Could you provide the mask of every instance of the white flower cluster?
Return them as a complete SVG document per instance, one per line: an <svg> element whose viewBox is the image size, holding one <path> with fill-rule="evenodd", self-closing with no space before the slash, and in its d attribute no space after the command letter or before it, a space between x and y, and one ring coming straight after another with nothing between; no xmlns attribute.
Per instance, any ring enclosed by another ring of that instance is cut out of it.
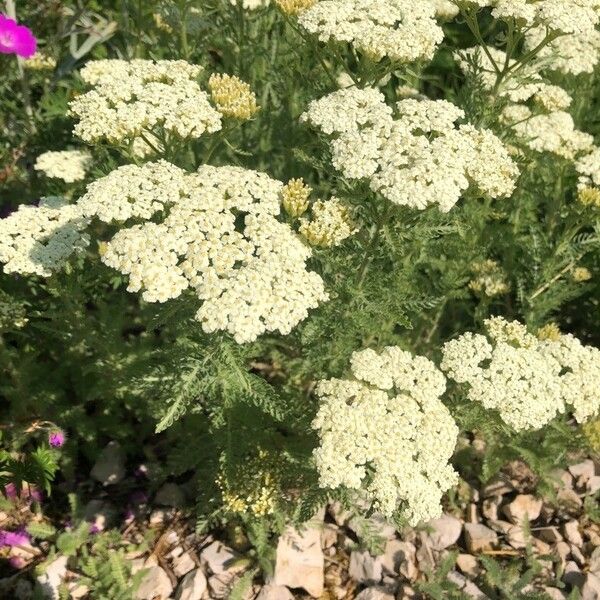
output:
<svg viewBox="0 0 600 600"><path fill-rule="evenodd" d="M207 132L211 133L221 129L221 115L210 103L208 94L202 90L196 80L202 68L183 61L152 61L139 59L130 61L116 60L91 61L80 71L83 80L94 86L92 90L74 99L70 104L70 114L80 119L73 132L87 142L106 140L111 143L118 143L128 140L133 140L157 127L181 137L198 138Z"/></svg>
<svg viewBox="0 0 600 600"><path fill-rule="evenodd" d="M443 374L426 358L412 355L396 347L387 347L380 354L370 349L354 353L350 362L354 379L332 379L318 382L316 391L321 403L312 427L319 431L320 445L314 452L322 488L346 487L366 490L375 507L388 517L397 511L412 525L438 517L441 513L442 494L457 482L457 475L448 462L454 451L458 429L448 410L440 400L446 384Z"/></svg>
<svg viewBox="0 0 600 600"><path fill-rule="evenodd" d="M86 193L77 203L85 217L96 217L107 224L114 221L122 222L132 218L140 218L148 220L156 213L177 202L181 199L185 178L185 172L177 167L163 160L147 163L141 166L127 165L120 167L104 177L88 185Z"/></svg>
<svg viewBox="0 0 600 600"><path fill-rule="evenodd" d="M514 133L534 152L548 152L569 160L574 160L582 154L589 153L593 148L593 136L576 129L572 116L565 111L572 104L572 98L565 90L558 86L546 83L539 71L541 65L533 63L520 71L518 76L506 78L499 86L498 94L507 98L513 103L504 108L503 120L512 127ZM486 88L492 90L496 81L496 71L489 56L479 46L462 51L457 57L457 61L463 72L469 72L475 63L479 63L481 81ZM505 65L506 54L500 50L489 47L489 55L500 69ZM525 103L530 100L534 103L536 113ZM509 66L513 65L515 61L509 61Z"/></svg>
<svg viewBox="0 0 600 600"><path fill-rule="evenodd" d="M512 19L527 27L542 26L552 31L557 31L567 34L580 34L592 31L599 21L600 17L600 2L596 0L467 0L473 4L479 7L493 7L492 14L497 19Z"/></svg>
<svg viewBox="0 0 600 600"><path fill-rule="evenodd" d="M371 189L397 204L423 209L432 204L437 204L444 213L454 206L463 192L473 184L484 194L494 197L509 196L513 191L519 172L502 142L490 131L476 129L468 124L455 127L454 123L465 115L463 111L447 101L405 99L396 104L398 118L394 119L391 108L386 105L383 95L376 89L346 88L312 102L301 118L332 137L331 147L334 166L350 179L369 178Z"/></svg>
<svg viewBox="0 0 600 600"><path fill-rule="evenodd" d="M34 165L34 169L42 172L48 177L61 179L68 183L73 183L85 179L87 169L91 161L92 157L89 152L80 150L68 150L64 151L48 151L38 156Z"/></svg>
<svg viewBox="0 0 600 600"><path fill-rule="evenodd" d="M384 57L403 63L432 59L436 49L443 39L443 31L435 20L436 12L434 5L430 2L421 0L322 0L299 14L299 24L324 42L332 40L349 43L376 61Z"/></svg>
<svg viewBox="0 0 600 600"><path fill-rule="evenodd" d="M575 164L576 171L579 175L578 185L579 189L587 188L591 187L600 188L600 147L595 147L592 151L579 159Z"/></svg>
<svg viewBox="0 0 600 600"><path fill-rule="evenodd" d="M142 291L142 297L149 302L166 302L191 287L202 302L196 316L206 332L229 331L239 344L252 341L266 331L278 331L285 335L314 308L327 299L323 282L317 274L306 270L306 262L312 251L294 233L289 226L278 221L283 184L261 173L240 168L202 166L195 174L188 174L164 162L122 167L91 185L88 192L80 201L83 213L107 221L139 217L148 219L160 211L167 215L161 223L147 222L122 229L106 245L102 258L103 263L129 276L129 292Z"/></svg>
<svg viewBox="0 0 600 600"><path fill-rule="evenodd" d="M539 429L552 420L557 414L565 412L567 405L572 405L576 419L581 423L600 410L600 351L592 347L586 347L570 335L562 335L555 339L540 340L528 332L525 326L515 321L509 322L499 316L484 321L488 336L468 333L444 344L441 368L456 382L468 385L468 399L482 403L485 408L498 411L502 419L515 430Z"/></svg>
<svg viewBox="0 0 600 600"><path fill-rule="evenodd" d="M584 73L592 73L600 58L600 31L593 29L582 34L562 35L540 50L539 57L544 63L546 69L568 74L578 75ZM542 27L535 27L528 30L525 35L525 50L531 50L536 47L542 42L546 35L546 29Z"/></svg>
<svg viewBox="0 0 600 600"><path fill-rule="evenodd" d="M82 231L88 224L88 220L82 217L77 205L68 205L64 199L55 197L41 199L39 206L22 205L13 213L0 221L0 262L4 263L4 273L34 274L48 278L55 271L61 268L72 254L83 251L89 244L89 237Z"/></svg>

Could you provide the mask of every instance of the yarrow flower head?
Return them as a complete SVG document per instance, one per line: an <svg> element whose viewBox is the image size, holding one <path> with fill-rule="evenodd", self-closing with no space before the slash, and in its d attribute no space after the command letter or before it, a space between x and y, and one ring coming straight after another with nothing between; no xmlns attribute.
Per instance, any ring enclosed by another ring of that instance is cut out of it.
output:
<svg viewBox="0 0 600 600"><path fill-rule="evenodd" d="M319 431L320 445L314 452L321 488L335 488L342 486L352 489L365 489L375 508L388 517L395 513L414 525L441 515L441 497L457 480L457 475L448 463L456 443L458 428L440 398L445 389L445 378L432 362L423 357L415 356L396 347L386 347L381 354L369 349L354 353L351 362L353 378L320 381L315 389L321 404L312 426Z"/></svg>
<svg viewBox="0 0 600 600"><path fill-rule="evenodd" d="M431 2L420 0L322 0L300 13L299 18L300 25L326 43L332 40L339 42L352 44L356 49L377 61L387 57L393 61L405 63L432 59L436 49L443 39L443 31L435 20L436 12L435 7Z"/></svg>
<svg viewBox="0 0 600 600"><path fill-rule="evenodd" d="M455 122L464 117L463 111L447 101L405 99L396 104L396 120L379 89L346 88L312 102L301 118L332 138L331 145L334 166L348 179L368 179L372 190L378 192L394 203L420 209L436 203L444 213L451 209L470 186L492 198L508 196L512 193L519 171L502 142L489 130L479 130L470 125L455 126Z"/></svg>
<svg viewBox="0 0 600 600"><path fill-rule="evenodd" d="M30 58L35 54L37 47L37 41L31 30L24 25L20 25L14 20L5 16L0 14L0 53L5 54L13 54L25 58Z"/></svg>
<svg viewBox="0 0 600 600"><path fill-rule="evenodd" d="M92 157L89 152L80 150L68 150L64 151L48 151L38 156L34 165L35 170L43 172L47 177L61 179L67 183L73 183L85 179L87 169L91 162Z"/></svg>
<svg viewBox="0 0 600 600"><path fill-rule="evenodd" d="M35 71L42 71L53 70L57 64L56 59L51 56L44 54L43 52L37 51L34 55L29 58L24 62L24 66L29 69Z"/></svg>
<svg viewBox="0 0 600 600"><path fill-rule="evenodd" d="M469 400L481 403L485 408L498 411L501 419L517 431L541 428L570 406L579 422L585 421L600 409L600 396L597 391L600 380L600 350L583 345L571 335L535 336L528 332L526 327L517 321L509 322L499 316L484 321L487 335L468 333L444 345L441 367L451 379L466 386Z"/></svg>
<svg viewBox="0 0 600 600"><path fill-rule="evenodd" d="M201 89L196 79L203 68L180 60L174 61L163 60L157 61L141 60L109 60L91 61L81 71L82 79L95 87L90 91L74 99L70 104L70 114L79 120L74 129L74 133L86 142L95 142L103 140L116 144L137 139L160 128L165 132L183 138L198 138L207 133L212 133L221 129L221 113L211 105L209 95Z"/></svg>
<svg viewBox="0 0 600 600"><path fill-rule="evenodd" d="M506 274L497 262L492 260L487 260L474 263L471 268L474 277L469 283L469 287L474 293L482 296L493 297L504 294L508 291L509 287L506 280Z"/></svg>
<svg viewBox="0 0 600 600"><path fill-rule="evenodd" d="M277 331L286 334L314 308L327 298L322 280L317 274L306 270L306 261L312 252L294 233L289 226L277 221L283 184L261 173L240 168L203 166L194 174L188 174L163 161L142 166L124 166L90 185L87 193L80 201L81 211L89 217L96 215L104 221L124 221L133 217L147 219L144 223L121 229L104 247L101 258L104 263L129 276L129 292L142 291L142 297L148 302L166 302L191 288L203 303L196 316L206 332L226 330L240 343L251 341L266 331ZM159 224L149 220L158 213L165 217Z"/></svg>
<svg viewBox="0 0 600 600"><path fill-rule="evenodd" d="M78 206L68 204L63 198L49 197L41 200L38 206L20 205L18 210L0 221L0 262L5 263L4 273L36 274L47 278L57 270L63 267L71 255L85 250L89 243L89 236L83 231L88 224L88 220L82 216Z"/></svg>

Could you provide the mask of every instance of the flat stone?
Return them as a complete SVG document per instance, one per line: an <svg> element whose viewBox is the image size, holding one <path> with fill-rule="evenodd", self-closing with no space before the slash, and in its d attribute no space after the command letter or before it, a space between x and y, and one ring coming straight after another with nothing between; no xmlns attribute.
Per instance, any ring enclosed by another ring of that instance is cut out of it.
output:
<svg viewBox="0 0 600 600"><path fill-rule="evenodd" d="M569 472L577 479L581 478L584 482L588 480L595 475L595 467L594 463L591 459L587 459L579 463L568 467Z"/></svg>
<svg viewBox="0 0 600 600"><path fill-rule="evenodd" d="M294 597L287 587L275 585L265 585L260 591L258 595L255 600L294 600Z"/></svg>
<svg viewBox="0 0 600 600"><path fill-rule="evenodd" d="M588 573L585 578L581 591L582 600L596 600L600 599L600 577L593 573Z"/></svg>
<svg viewBox="0 0 600 600"><path fill-rule="evenodd" d="M67 566L68 558L65 556L60 556L48 565L47 565L43 574L38 576L36 579L44 594L44 596L53 600L58 600L59 596L59 587L62 583L67 572Z"/></svg>
<svg viewBox="0 0 600 600"><path fill-rule="evenodd" d="M203 572L200 568L198 568L186 574L179 585L175 600L201 600L207 588L207 580Z"/></svg>
<svg viewBox="0 0 600 600"><path fill-rule="evenodd" d="M397 540L388 540L382 558L382 562L384 573L388 573L394 575L400 574L405 578L411 580L415 580L418 575L418 570L416 564L416 549L413 543Z"/></svg>
<svg viewBox="0 0 600 600"><path fill-rule="evenodd" d="M384 588L371 587L364 590L358 594L355 598L355 600L394 600L394 595Z"/></svg>
<svg viewBox="0 0 600 600"><path fill-rule="evenodd" d="M441 551L455 544L461 535L462 529L462 522L458 519L450 515L445 514L441 517L427 522L427 527L432 530L428 532L431 541L431 545L434 550Z"/></svg>
<svg viewBox="0 0 600 600"><path fill-rule="evenodd" d="M180 487L173 483L165 483L158 491L155 497L154 502L159 505L163 506L167 506L175 508L179 508L185 505L185 495Z"/></svg>
<svg viewBox="0 0 600 600"><path fill-rule="evenodd" d="M324 523L321 534L321 546L323 550L334 546L337 542L339 530L338 526L330 523Z"/></svg>
<svg viewBox="0 0 600 600"><path fill-rule="evenodd" d="M475 556L468 554L460 553L457 558L456 564L462 573L467 576L473 578L477 577L481 572L481 568Z"/></svg>
<svg viewBox="0 0 600 600"><path fill-rule="evenodd" d="M543 501L530 494L522 494L517 496L513 501L504 507L503 511L512 523L517 525L522 523L527 518L530 522L536 520L539 516L543 505Z"/></svg>
<svg viewBox="0 0 600 600"><path fill-rule="evenodd" d="M482 503L482 513L485 518L489 520L498 520L498 511L499 507L502 502L502 496L498 495L496 495L485 498Z"/></svg>
<svg viewBox="0 0 600 600"><path fill-rule="evenodd" d="M136 600L155 600L156 598L163 600L168 599L174 589L169 578L165 571L159 566L155 566L148 569L143 578L134 596Z"/></svg>
<svg viewBox="0 0 600 600"><path fill-rule="evenodd" d="M595 475L587 480L586 485L586 493L591 495L596 493L600 488L600 475Z"/></svg>
<svg viewBox="0 0 600 600"><path fill-rule="evenodd" d="M125 475L125 461L123 452L119 443L115 441L111 441L102 451L98 457L91 472L91 477L105 486L115 484L121 481Z"/></svg>
<svg viewBox="0 0 600 600"><path fill-rule="evenodd" d="M489 481L482 489L482 495L484 498L498 495L502 496L515 490L512 483L503 476L498 476Z"/></svg>
<svg viewBox="0 0 600 600"><path fill-rule="evenodd" d="M573 487L574 477L569 471L560 469L555 469L550 474L552 478L559 484L555 487L561 488L565 488L569 489Z"/></svg>
<svg viewBox="0 0 600 600"><path fill-rule="evenodd" d="M276 564L272 583L293 588L303 588L312 596L317 598L322 595L324 587L324 557L321 547L321 534L320 527L304 527L301 532L292 527L287 527L279 539L276 554Z"/></svg>
<svg viewBox="0 0 600 600"><path fill-rule="evenodd" d="M477 600L489 600L487 596L472 582L456 571L451 571L447 577L448 580L458 586L465 596Z"/></svg>
<svg viewBox="0 0 600 600"><path fill-rule="evenodd" d="M382 570L383 564L383 560L381 556L374 557L367 551L362 551L356 550L351 553L349 567L349 574L355 581L369 585L375 584L381 581L383 574Z"/></svg>
<svg viewBox="0 0 600 600"><path fill-rule="evenodd" d="M557 493L557 500L559 505L568 510L577 511L581 508L583 504L582 500L576 492L572 489L560 489Z"/></svg>
<svg viewBox="0 0 600 600"><path fill-rule="evenodd" d="M589 559L589 571L594 573L600 576L600 545L593 550L593 551Z"/></svg>
<svg viewBox="0 0 600 600"><path fill-rule="evenodd" d="M563 534L566 540L575 545L579 547L583 546L583 538L579 529L579 523L575 520L571 520L563 525Z"/></svg>
<svg viewBox="0 0 600 600"><path fill-rule="evenodd" d="M471 553L492 549L498 542L498 536L494 531L484 525L476 523L466 523L464 526L464 535L467 548Z"/></svg>
<svg viewBox="0 0 600 600"><path fill-rule="evenodd" d="M240 557L237 553L217 540L208 546L200 552L200 557L208 566L213 574L218 575L230 570L234 562Z"/></svg>
<svg viewBox="0 0 600 600"><path fill-rule="evenodd" d="M188 552L186 552L177 556L173 561L173 571L177 577L182 577L189 572L193 570L196 566L194 561Z"/></svg>

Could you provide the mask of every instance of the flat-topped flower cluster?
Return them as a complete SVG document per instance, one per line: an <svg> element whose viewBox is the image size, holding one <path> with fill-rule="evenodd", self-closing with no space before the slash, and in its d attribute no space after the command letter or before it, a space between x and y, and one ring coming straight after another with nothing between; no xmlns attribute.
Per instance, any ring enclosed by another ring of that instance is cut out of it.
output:
<svg viewBox="0 0 600 600"><path fill-rule="evenodd" d="M434 4L426 0L322 0L299 14L299 24L323 42L333 41L351 43L356 49L377 61L387 56L390 60L402 63L431 60L444 35L436 20L436 10Z"/></svg>
<svg viewBox="0 0 600 600"><path fill-rule="evenodd" d="M351 361L352 378L323 380L317 384L316 392L321 402L313 427L319 431L320 444L314 453L322 488L335 488L342 486L352 489L365 489L375 508L387 516L398 513L412 525L438 517L441 513L441 497L457 480L457 475L448 463L455 446L458 429L448 410L439 399L445 389L445 378L432 362L422 356L414 356L397 347L386 347L380 354L370 349L353 353Z"/></svg>
<svg viewBox="0 0 600 600"><path fill-rule="evenodd" d="M128 291L137 292L148 302L163 302L177 297L190 287L202 303L196 316L206 332L227 331L240 343L252 341L267 330L286 334L313 309L328 298L321 277L305 268L311 251L288 225L278 221L283 184L262 173L241 168L203 166L195 173L189 174L164 160L139 166L126 165L91 184L86 194L73 206L61 202L45 203L39 207L22 207L14 214L0 222L0 260L7 263L5 271L48 275L62 266L71 254L87 243L88 237L80 231L94 218L109 223L125 224L103 248L101 261L129 276ZM164 216L159 224L149 219Z"/></svg>
<svg viewBox="0 0 600 600"><path fill-rule="evenodd" d="M70 104L70 114L78 119L73 132L86 142L106 141L115 144L137 141L151 139L159 129L168 134L174 134L181 138L198 138L207 133L213 133L221 129L223 116L247 119L256 112L256 98L247 85L235 77L225 76L214 76L210 83L217 97L211 103L211 95L202 89L197 80L203 70L201 66L188 63L182 60L162 60L156 61L137 59L131 61L107 60L90 61L81 71L82 80L94 87L90 91L75 98Z"/></svg>
<svg viewBox="0 0 600 600"><path fill-rule="evenodd" d="M333 157L333 164L347 179L368 179L372 190L381 194L394 203L420 209L435 204L445 213L457 203L464 191L473 185L480 193L493 198L508 196L513 192L519 171L500 139L489 130L476 128L467 124L456 126L455 122L464 117L464 111L447 101L406 99L396 103L396 119L393 109L386 104L382 93L374 88L358 89L353 87L334 92L311 103L301 118L332 138L330 145Z"/></svg>
<svg viewBox="0 0 600 600"><path fill-rule="evenodd" d="M444 344L441 367L453 381L467 385L467 396L472 401L480 402L485 408L498 411L502 419L515 430L540 429L558 415L571 407L577 422L584 422L600 410L600 349L585 345L570 334L537 337L529 332L525 326L516 321L510 322L501 317L494 317L485 321L486 335L467 333Z"/></svg>

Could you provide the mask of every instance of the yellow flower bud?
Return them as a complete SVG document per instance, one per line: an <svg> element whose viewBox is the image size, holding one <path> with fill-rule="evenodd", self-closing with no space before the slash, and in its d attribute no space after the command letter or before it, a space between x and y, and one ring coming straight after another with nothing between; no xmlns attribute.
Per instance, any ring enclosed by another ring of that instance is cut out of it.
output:
<svg viewBox="0 0 600 600"><path fill-rule="evenodd" d="M259 109L256 102L256 97L247 83L234 76L223 74L212 74L208 82L208 86L211 93L212 99L220 113L227 117L243 120L249 120Z"/></svg>
<svg viewBox="0 0 600 600"><path fill-rule="evenodd" d="M305 213L309 205L308 199L312 191L310 187L305 184L302 178L289 180L282 190L282 204L286 213L292 217L296 218Z"/></svg>

